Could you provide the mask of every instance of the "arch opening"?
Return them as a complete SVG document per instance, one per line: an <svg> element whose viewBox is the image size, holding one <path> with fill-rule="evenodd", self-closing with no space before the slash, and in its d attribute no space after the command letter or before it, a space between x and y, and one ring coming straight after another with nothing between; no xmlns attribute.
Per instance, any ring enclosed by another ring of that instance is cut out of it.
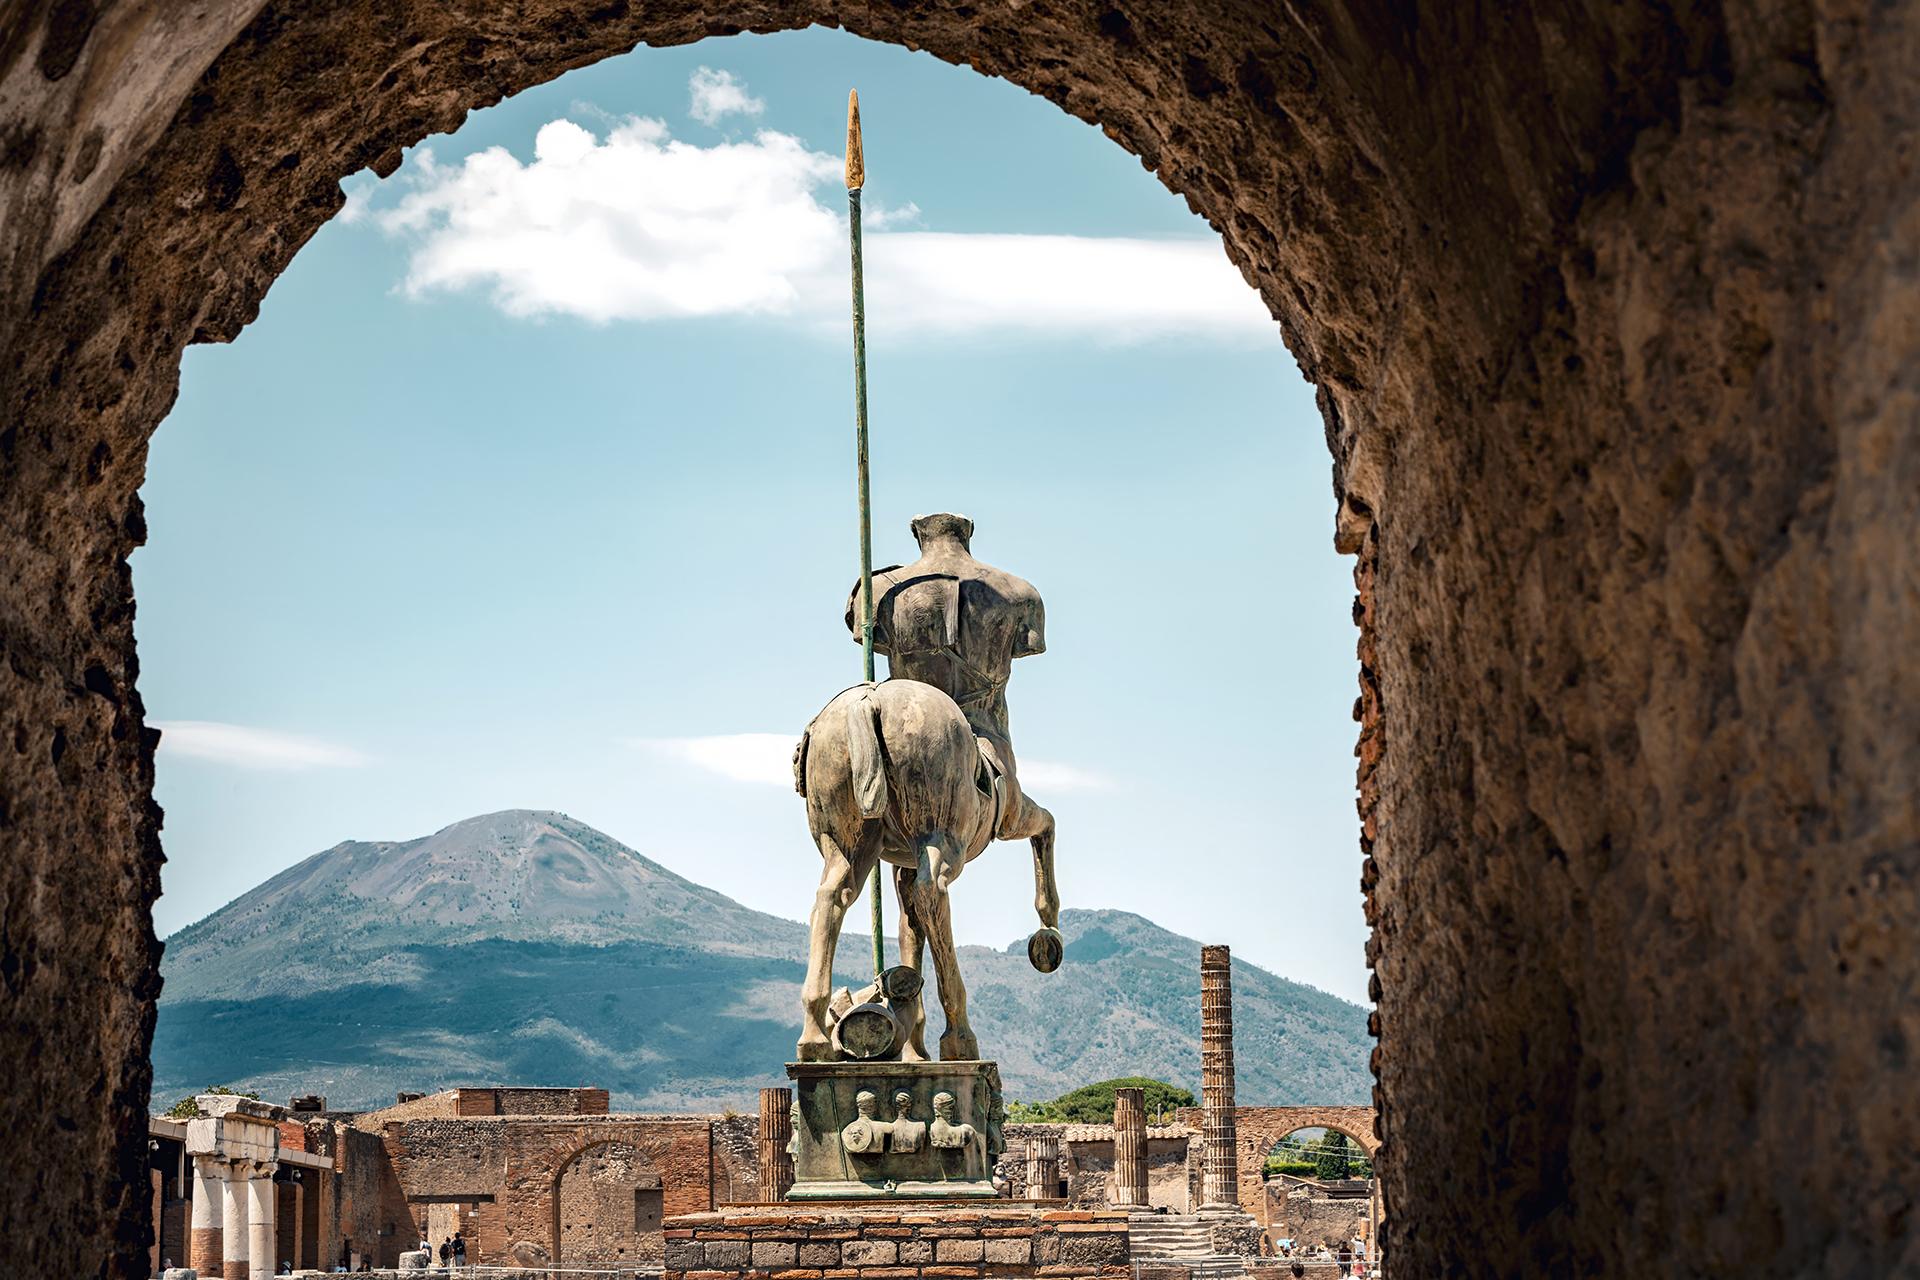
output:
<svg viewBox="0 0 1920 1280"><path fill-rule="evenodd" d="M137 494L148 436L174 396L181 347L238 333L290 255L338 205L337 181L506 93L635 44L831 20L1020 82L1105 129L1222 228L1318 389L1335 470L1339 546L1357 556L1361 818L1381 1017L1377 1068L1390 1147L1380 1158L1416 1275L1472 1272L1482 1249L1517 1269L1632 1272L1680 1252L1705 1272L1762 1269L1784 1255L1813 1268L1896 1270L1915 1227L1840 1189L1804 1188L1784 1221L1770 1170L1794 1168L1809 1130L1856 1140L1865 1179L1902 1186L1919 1122L1870 1058L1907 998L1919 960L1871 941L1910 935L1913 746L1908 575L1920 538L1900 377L1917 362L1896 238L1913 198L1893 155L1909 133L1911 5L1838 16L1628 7L1445 19L1345 6L1296 6L1280 21L1226 4L1168 11L1042 1L1011 11L890 5L843 15L831 5L520 7L509 13L351 3L293 11L238 2L197 11L60 5L33 11L0 48L9 94L0 184L1 534L8 661L0 670L15 765L6 772L5 978L20 1022L46 1049L9 1062L0 1120L38 1153L1 1188L21 1270L64 1274L143 1266L140 1133L158 956L148 917L161 859L125 559L144 535ZM1658 1130L1677 1091L1714 1166L1647 1177L1632 1135ZM1801 1014L1775 1037L1729 1023L1728 1010L1769 1009L1784 991ZM98 1111L48 1106L80 1079ZM1803 1101L1756 1121L1754 1098Z"/></svg>
<svg viewBox="0 0 1920 1280"><path fill-rule="evenodd" d="M611 1139L586 1145L568 1157L552 1176L551 1257L554 1265L634 1267L659 1266L664 1258L662 1177L649 1155L633 1142Z"/></svg>

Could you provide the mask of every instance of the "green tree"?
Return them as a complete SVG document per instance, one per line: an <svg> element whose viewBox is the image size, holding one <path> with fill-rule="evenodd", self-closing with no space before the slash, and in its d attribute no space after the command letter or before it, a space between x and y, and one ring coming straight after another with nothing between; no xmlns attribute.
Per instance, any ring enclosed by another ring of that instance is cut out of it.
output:
<svg viewBox="0 0 1920 1280"><path fill-rule="evenodd" d="M176 1119L192 1119L198 1115L197 1094L187 1096L177 1101L164 1113L167 1118ZM260 1095L256 1092L241 1093L227 1086L212 1086L199 1092L206 1094L236 1096L259 1101Z"/></svg>
<svg viewBox="0 0 1920 1280"><path fill-rule="evenodd" d="M1144 1090L1146 1115L1150 1123L1165 1122L1175 1108L1195 1106L1195 1096L1189 1091L1158 1080L1144 1077L1125 1077L1100 1082L1078 1088L1047 1102L1030 1103L1016 1102L1009 1105L1009 1119L1014 1122L1042 1122L1094 1124L1112 1122L1116 1090L1123 1087L1138 1087Z"/></svg>
<svg viewBox="0 0 1920 1280"><path fill-rule="evenodd" d="M1314 1176L1323 1180L1335 1180L1347 1178L1351 1169L1352 1155L1346 1135L1329 1129L1315 1145L1316 1150L1315 1159L1316 1170Z"/></svg>

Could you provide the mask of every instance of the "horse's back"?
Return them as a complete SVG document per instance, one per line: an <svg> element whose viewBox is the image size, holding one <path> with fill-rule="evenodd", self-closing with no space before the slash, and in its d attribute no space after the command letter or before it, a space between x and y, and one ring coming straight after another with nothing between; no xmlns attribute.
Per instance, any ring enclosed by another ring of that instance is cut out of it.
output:
<svg viewBox="0 0 1920 1280"><path fill-rule="evenodd" d="M918 830L949 829L962 821L967 789L975 786L980 759L973 732L961 710L947 694L932 685L902 679L852 687L835 696L815 718L803 738L797 763L801 787L815 820L873 818L885 807L901 826Z"/></svg>

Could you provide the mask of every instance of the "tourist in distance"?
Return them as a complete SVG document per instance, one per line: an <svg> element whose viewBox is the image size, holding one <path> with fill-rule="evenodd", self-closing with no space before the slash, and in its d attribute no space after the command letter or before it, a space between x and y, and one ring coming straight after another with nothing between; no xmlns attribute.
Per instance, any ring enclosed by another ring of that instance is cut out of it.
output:
<svg viewBox="0 0 1920 1280"><path fill-rule="evenodd" d="M452 1239L453 1265L458 1269L464 1269L466 1265L467 1246L461 1232L456 1231Z"/></svg>

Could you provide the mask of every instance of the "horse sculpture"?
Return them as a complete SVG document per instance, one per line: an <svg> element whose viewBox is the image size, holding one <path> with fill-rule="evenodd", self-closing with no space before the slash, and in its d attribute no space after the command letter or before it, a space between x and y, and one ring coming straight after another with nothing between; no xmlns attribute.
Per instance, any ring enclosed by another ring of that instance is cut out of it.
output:
<svg viewBox="0 0 1920 1280"><path fill-rule="evenodd" d="M1054 823L1048 811L1024 800L1024 820L1011 830L1003 820L1009 792L958 704L943 690L910 678L855 686L836 696L813 720L795 753L796 787L805 798L809 827L824 862L810 919L810 943L798 1056L804 1062L834 1057L827 1021L835 949L845 915L880 860L891 865L900 912L901 965L920 972L923 945L930 947L947 1026L939 1041L942 1060L977 1059L979 1047L969 1022L950 919L948 887L996 835L1030 838L1034 857L1037 908L1042 927L1029 944L1029 959L1044 972L1060 963L1059 898L1053 867ZM904 1061L926 1061L924 1002L916 994L905 1009Z"/></svg>

